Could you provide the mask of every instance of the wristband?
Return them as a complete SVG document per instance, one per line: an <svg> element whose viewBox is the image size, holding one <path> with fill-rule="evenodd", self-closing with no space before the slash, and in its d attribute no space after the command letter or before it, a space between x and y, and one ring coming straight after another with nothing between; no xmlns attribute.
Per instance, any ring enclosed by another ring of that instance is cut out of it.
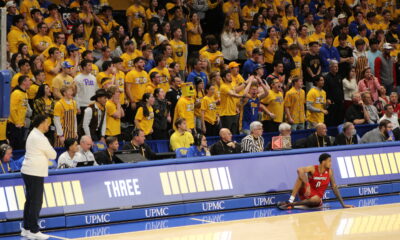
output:
<svg viewBox="0 0 400 240"><path fill-rule="evenodd" d="M306 186L310 186L310 183L308 182L307 181Z"/></svg>

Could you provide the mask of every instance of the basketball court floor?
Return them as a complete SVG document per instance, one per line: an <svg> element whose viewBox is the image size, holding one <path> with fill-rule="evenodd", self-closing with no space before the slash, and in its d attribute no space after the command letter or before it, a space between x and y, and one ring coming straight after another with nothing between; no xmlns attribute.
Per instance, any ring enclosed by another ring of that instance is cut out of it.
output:
<svg viewBox="0 0 400 240"><path fill-rule="evenodd" d="M98 226L46 232L51 235L51 239L85 239L108 240L193 240L259 240L263 239L296 240L361 240L378 239L389 240L400 239L400 194L391 196L375 197L347 200L345 204L351 204L357 207L350 209L342 209L338 202L325 202L323 209L313 210L294 210L282 211L275 208L266 208L216 213L204 215L195 215L146 221L112 224ZM3 239L25 239L15 236Z"/></svg>

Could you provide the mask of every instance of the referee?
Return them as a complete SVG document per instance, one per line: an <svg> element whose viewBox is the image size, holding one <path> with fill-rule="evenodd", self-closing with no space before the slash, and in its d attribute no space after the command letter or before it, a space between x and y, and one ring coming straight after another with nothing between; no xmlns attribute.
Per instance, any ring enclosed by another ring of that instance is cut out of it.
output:
<svg viewBox="0 0 400 240"><path fill-rule="evenodd" d="M32 124L33 128L27 139L26 146L26 153L21 170L26 189L26 199L23 216L23 226L21 229L21 236L26 237L29 239L47 239L50 237L44 234L39 231L38 223L40 211L42 206L44 189L44 177L48 176L49 159L55 159L57 155L55 151L44 134L49 130L50 121L46 115L37 115L33 120Z"/></svg>

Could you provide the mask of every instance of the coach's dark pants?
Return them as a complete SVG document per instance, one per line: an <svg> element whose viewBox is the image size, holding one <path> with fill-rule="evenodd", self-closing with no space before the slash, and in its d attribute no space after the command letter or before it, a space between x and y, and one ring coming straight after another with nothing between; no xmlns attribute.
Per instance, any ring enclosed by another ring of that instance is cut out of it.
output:
<svg viewBox="0 0 400 240"><path fill-rule="evenodd" d="M23 227L27 230L29 230L33 233L37 233L39 231L39 227L38 222L43 200L44 186L44 177L40 177L22 174L26 189L26 201L24 206L23 221Z"/></svg>
<svg viewBox="0 0 400 240"><path fill-rule="evenodd" d="M231 133L234 135L238 134L238 115L235 115L231 116L222 116L220 117L222 128L226 128L230 129Z"/></svg>
<svg viewBox="0 0 400 240"><path fill-rule="evenodd" d="M220 127L219 123L212 124L206 121L205 120L206 131L205 135L208 136L218 136L219 134Z"/></svg>

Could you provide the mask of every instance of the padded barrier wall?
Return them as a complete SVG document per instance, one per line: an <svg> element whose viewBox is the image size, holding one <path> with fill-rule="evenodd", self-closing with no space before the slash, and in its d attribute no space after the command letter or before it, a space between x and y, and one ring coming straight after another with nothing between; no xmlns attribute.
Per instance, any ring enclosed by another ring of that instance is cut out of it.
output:
<svg viewBox="0 0 400 240"><path fill-rule="evenodd" d="M251 154L242 154L203 158L193 158L174 160L168 160L75 169L52 170L49 177L45 179L45 191L41 225L46 228L69 227L138 219L252 207L274 205L277 201L286 200L289 194L280 192L290 190L297 176L296 169L301 166L317 164L320 152L328 152L332 155L334 172L337 183L348 187L341 189L343 197L364 196L400 192L400 173L400 158L399 143L386 143L294 150L279 152L267 152ZM0 225L0 233L18 232L25 197L22 178L18 174L0 176L0 219L4 221ZM325 198L333 198L332 191L327 191Z"/></svg>

